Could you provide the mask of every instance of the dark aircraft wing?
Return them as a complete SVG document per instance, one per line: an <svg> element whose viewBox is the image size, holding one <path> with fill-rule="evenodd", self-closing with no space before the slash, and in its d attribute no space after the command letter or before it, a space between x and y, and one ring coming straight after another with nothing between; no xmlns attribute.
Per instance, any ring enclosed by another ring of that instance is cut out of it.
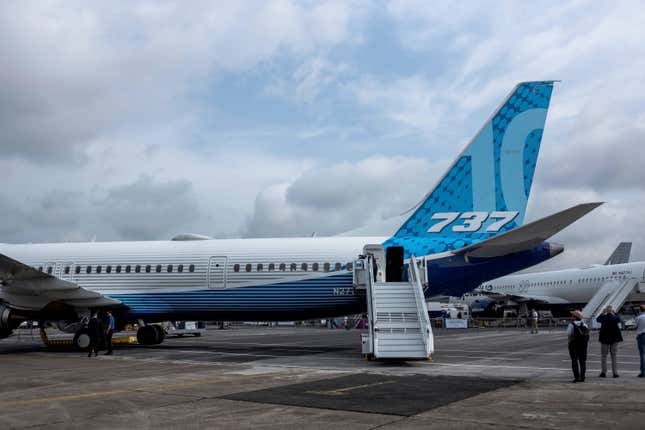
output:
<svg viewBox="0 0 645 430"><path fill-rule="evenodd" d="M99 293L85 289L74 283L56 277L38 270L21 262L4 255L0 253L0 300L5 302L14 307L32 310L39 310L52 303L59 303L80 308L88 308L110 306L115 306L121 304L119 301L106 297Z"/></svg>

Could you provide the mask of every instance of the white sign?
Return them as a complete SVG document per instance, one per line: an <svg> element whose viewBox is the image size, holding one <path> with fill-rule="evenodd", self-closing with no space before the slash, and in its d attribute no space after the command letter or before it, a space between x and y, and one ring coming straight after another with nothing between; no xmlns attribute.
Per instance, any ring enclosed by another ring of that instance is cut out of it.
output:
<svg viewBox="0 0 645 430"><path fill-rule="evenodd" d="M452 328L468 328L468 320L466 319L457 319L447 318L443 321L445 321L445 328L449 329Z"/></svg>

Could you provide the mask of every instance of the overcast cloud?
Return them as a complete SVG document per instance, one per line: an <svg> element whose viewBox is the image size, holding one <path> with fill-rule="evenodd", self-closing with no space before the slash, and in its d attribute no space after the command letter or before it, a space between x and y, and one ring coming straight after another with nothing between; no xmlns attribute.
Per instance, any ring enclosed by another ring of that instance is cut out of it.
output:
<svg viewBox="0 0 645 430"><path fill-rule="evenodd" d="M543 267L562 267L603 261L619 241L634 240L633 258L645 259L645 168L645 81L641 78L645 69L645 13L640 2L474 2L449 4L402 0L389 2L307 1L225 2L133 1L98 4L78 1L2 2L0 10L0 169L2 176L0 242L167 239L179 233L193 232L223 237L333 235L400 213L417 203L517 81L562 78L554 91L527 217L528 221L581 202L603 200L606 204L556 237L568 251Z"/></svg>

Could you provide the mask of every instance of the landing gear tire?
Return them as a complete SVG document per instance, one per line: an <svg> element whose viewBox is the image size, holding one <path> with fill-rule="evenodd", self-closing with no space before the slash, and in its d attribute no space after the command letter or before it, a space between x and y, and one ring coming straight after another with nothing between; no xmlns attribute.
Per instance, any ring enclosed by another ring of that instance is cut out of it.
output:
<svg viewBox="0 0 645 430"><path fill-rule="evenodd" d="M153 325L154 329L155 327L156 335L156 344L160 344L164 341L165 337L165 332L162 326L158 325Z"/></svg>
<svg viewBox="0 0 645 430"><path fill-rule="evenodd" d="M73 339L73 343L75 350L81 352L88 351L91 341L89 333L87 329L83 329L76 332Z"/></svg>
<svg viewBox="0 0 645 430"><path fill-rule="evenodd" d="M165 334L160 326L156 325L147 325L139 328L137 332L137 340L139 344L144 345L151 345L158 344L162 343L165 337Z"/></svg>

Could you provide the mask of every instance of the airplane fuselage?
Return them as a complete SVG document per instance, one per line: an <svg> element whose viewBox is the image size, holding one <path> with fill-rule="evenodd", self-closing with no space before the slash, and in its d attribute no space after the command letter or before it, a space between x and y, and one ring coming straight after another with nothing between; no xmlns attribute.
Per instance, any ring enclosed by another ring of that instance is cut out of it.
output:
<svg viewBox="0 0 645 430"><path fill-rule="evenodd" d="M476 290L486 293L515 296L538 297L549 297L559 299L557 304L586 304L605 282L613 280L637 279L642 287L645 282L645 262L635 262L630 263L611 265L598 265L580 269L571 269L555 271L506 276L483 284Z"/></svg>
<svg viewBox="0 0 645 430"><path fill-rule="evenodd" d="M353 287L351 265L366 245L386 242L387 237L331 237L324 238L240 239L220 240L81 243L0 245L0 253L57 277L121 302L125 305L128 319L288 320L321 318L365 312L365 300ZM448 251L426 256L429 285L427 295L442 293L460 294L473 288L484 281L534 265L551 257L548 243L545 242L532 250L505 257L469 261Z"/></svg>

